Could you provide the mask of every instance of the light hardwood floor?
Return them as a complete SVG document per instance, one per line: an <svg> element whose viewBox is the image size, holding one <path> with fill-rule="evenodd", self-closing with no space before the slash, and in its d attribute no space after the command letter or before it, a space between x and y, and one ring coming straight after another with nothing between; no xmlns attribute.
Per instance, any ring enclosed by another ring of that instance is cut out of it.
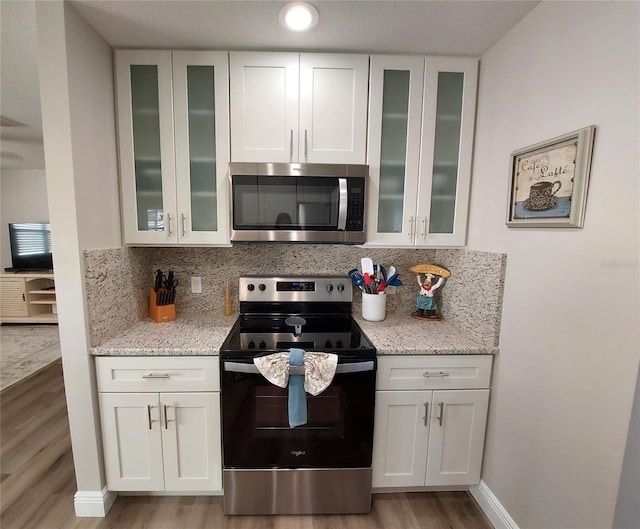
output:
<svg viewBox="0 0 640 529"><path fill-rule="evenodd" d="M145 496L119 497L105 518L76 518L73 509L73 496L76 490L62 378L60 360L0 393L1 419L0 469L1 473L0 498L1 505L0 526L4 529L489 529L493 528L467 492L375 494L372 513L367 515L322 516L223 516L221 497L157 497Z"/></svg>

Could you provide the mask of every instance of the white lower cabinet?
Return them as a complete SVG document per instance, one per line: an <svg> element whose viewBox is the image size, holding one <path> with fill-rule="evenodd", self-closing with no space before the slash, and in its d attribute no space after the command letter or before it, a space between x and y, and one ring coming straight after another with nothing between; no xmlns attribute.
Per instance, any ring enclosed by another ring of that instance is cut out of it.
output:
<svg viewBox="0 0 640 529"><path fill-rule="evenodd" d="M489 386L492 357L488 355L476 356L425 356L383 357L379 359L373 457L373 486L380 488L396 487L459 486L479 483L489 396Z"/></svg>
<svg viewBox="0 0 640 529"><path fill-rule="evenodd" d="M111 491L218 491L222 490L219 380L216 359L203 357L101 357L96 359L107 487ZM117 390L126 387L126 393Z"/></svg>

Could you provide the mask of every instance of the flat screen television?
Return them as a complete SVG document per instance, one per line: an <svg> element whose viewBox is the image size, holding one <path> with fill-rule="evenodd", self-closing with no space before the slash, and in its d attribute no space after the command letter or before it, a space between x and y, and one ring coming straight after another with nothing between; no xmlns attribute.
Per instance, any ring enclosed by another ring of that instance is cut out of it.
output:
<svg viewBox="0 0 640 529"><path fill-rule="evenodd" d="M53 270L53 264L51 248L51 233L50 224L46 223L9 223L9 234L11 249L12 263L12 267L4 270L15 272L26 271L49 271Z"/></svg>

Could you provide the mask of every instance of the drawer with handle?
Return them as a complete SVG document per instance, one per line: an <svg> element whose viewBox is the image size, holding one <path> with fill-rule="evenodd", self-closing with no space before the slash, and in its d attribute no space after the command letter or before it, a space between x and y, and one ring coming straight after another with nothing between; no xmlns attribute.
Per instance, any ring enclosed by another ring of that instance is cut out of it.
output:
<svg viewBox="0 0 640 529"><path fill-rule="evenodd" d="M380 356L378 359L377 390L414 390L437 389L464 389L489 388L492 360L492 355L427 355L423 356Z"/></svg>
<svg viewBox="0 0 640 529"><path fill-rule="evenodd" d="M131 357L96 357L96 367L98 392L174 392L218 391L220 386L219 379L219 358L208 356L189 357L185 356Z"/></svg>

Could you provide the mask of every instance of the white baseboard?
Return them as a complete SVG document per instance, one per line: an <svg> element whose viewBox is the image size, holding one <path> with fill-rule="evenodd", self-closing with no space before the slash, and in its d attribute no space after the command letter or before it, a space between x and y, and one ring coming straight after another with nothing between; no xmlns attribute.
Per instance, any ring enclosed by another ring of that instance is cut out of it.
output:
<svg viewBox="0 0 640 529"><path fill-rule="evenodd" d="M469 490L472 495L475 499L482 510L493 525L495 529L519 529L519 527L498 499L489 488L484 481L480 481L480 485L471 486Z"/></svg>
<svg viewBox="0 0 640 529"><path fill-rule="evenodd" d="M105 488L101 491L77 491L74 497L74 503L75 513L77 517L105 517L118 495L117 492L109 491Z"/></svg>

